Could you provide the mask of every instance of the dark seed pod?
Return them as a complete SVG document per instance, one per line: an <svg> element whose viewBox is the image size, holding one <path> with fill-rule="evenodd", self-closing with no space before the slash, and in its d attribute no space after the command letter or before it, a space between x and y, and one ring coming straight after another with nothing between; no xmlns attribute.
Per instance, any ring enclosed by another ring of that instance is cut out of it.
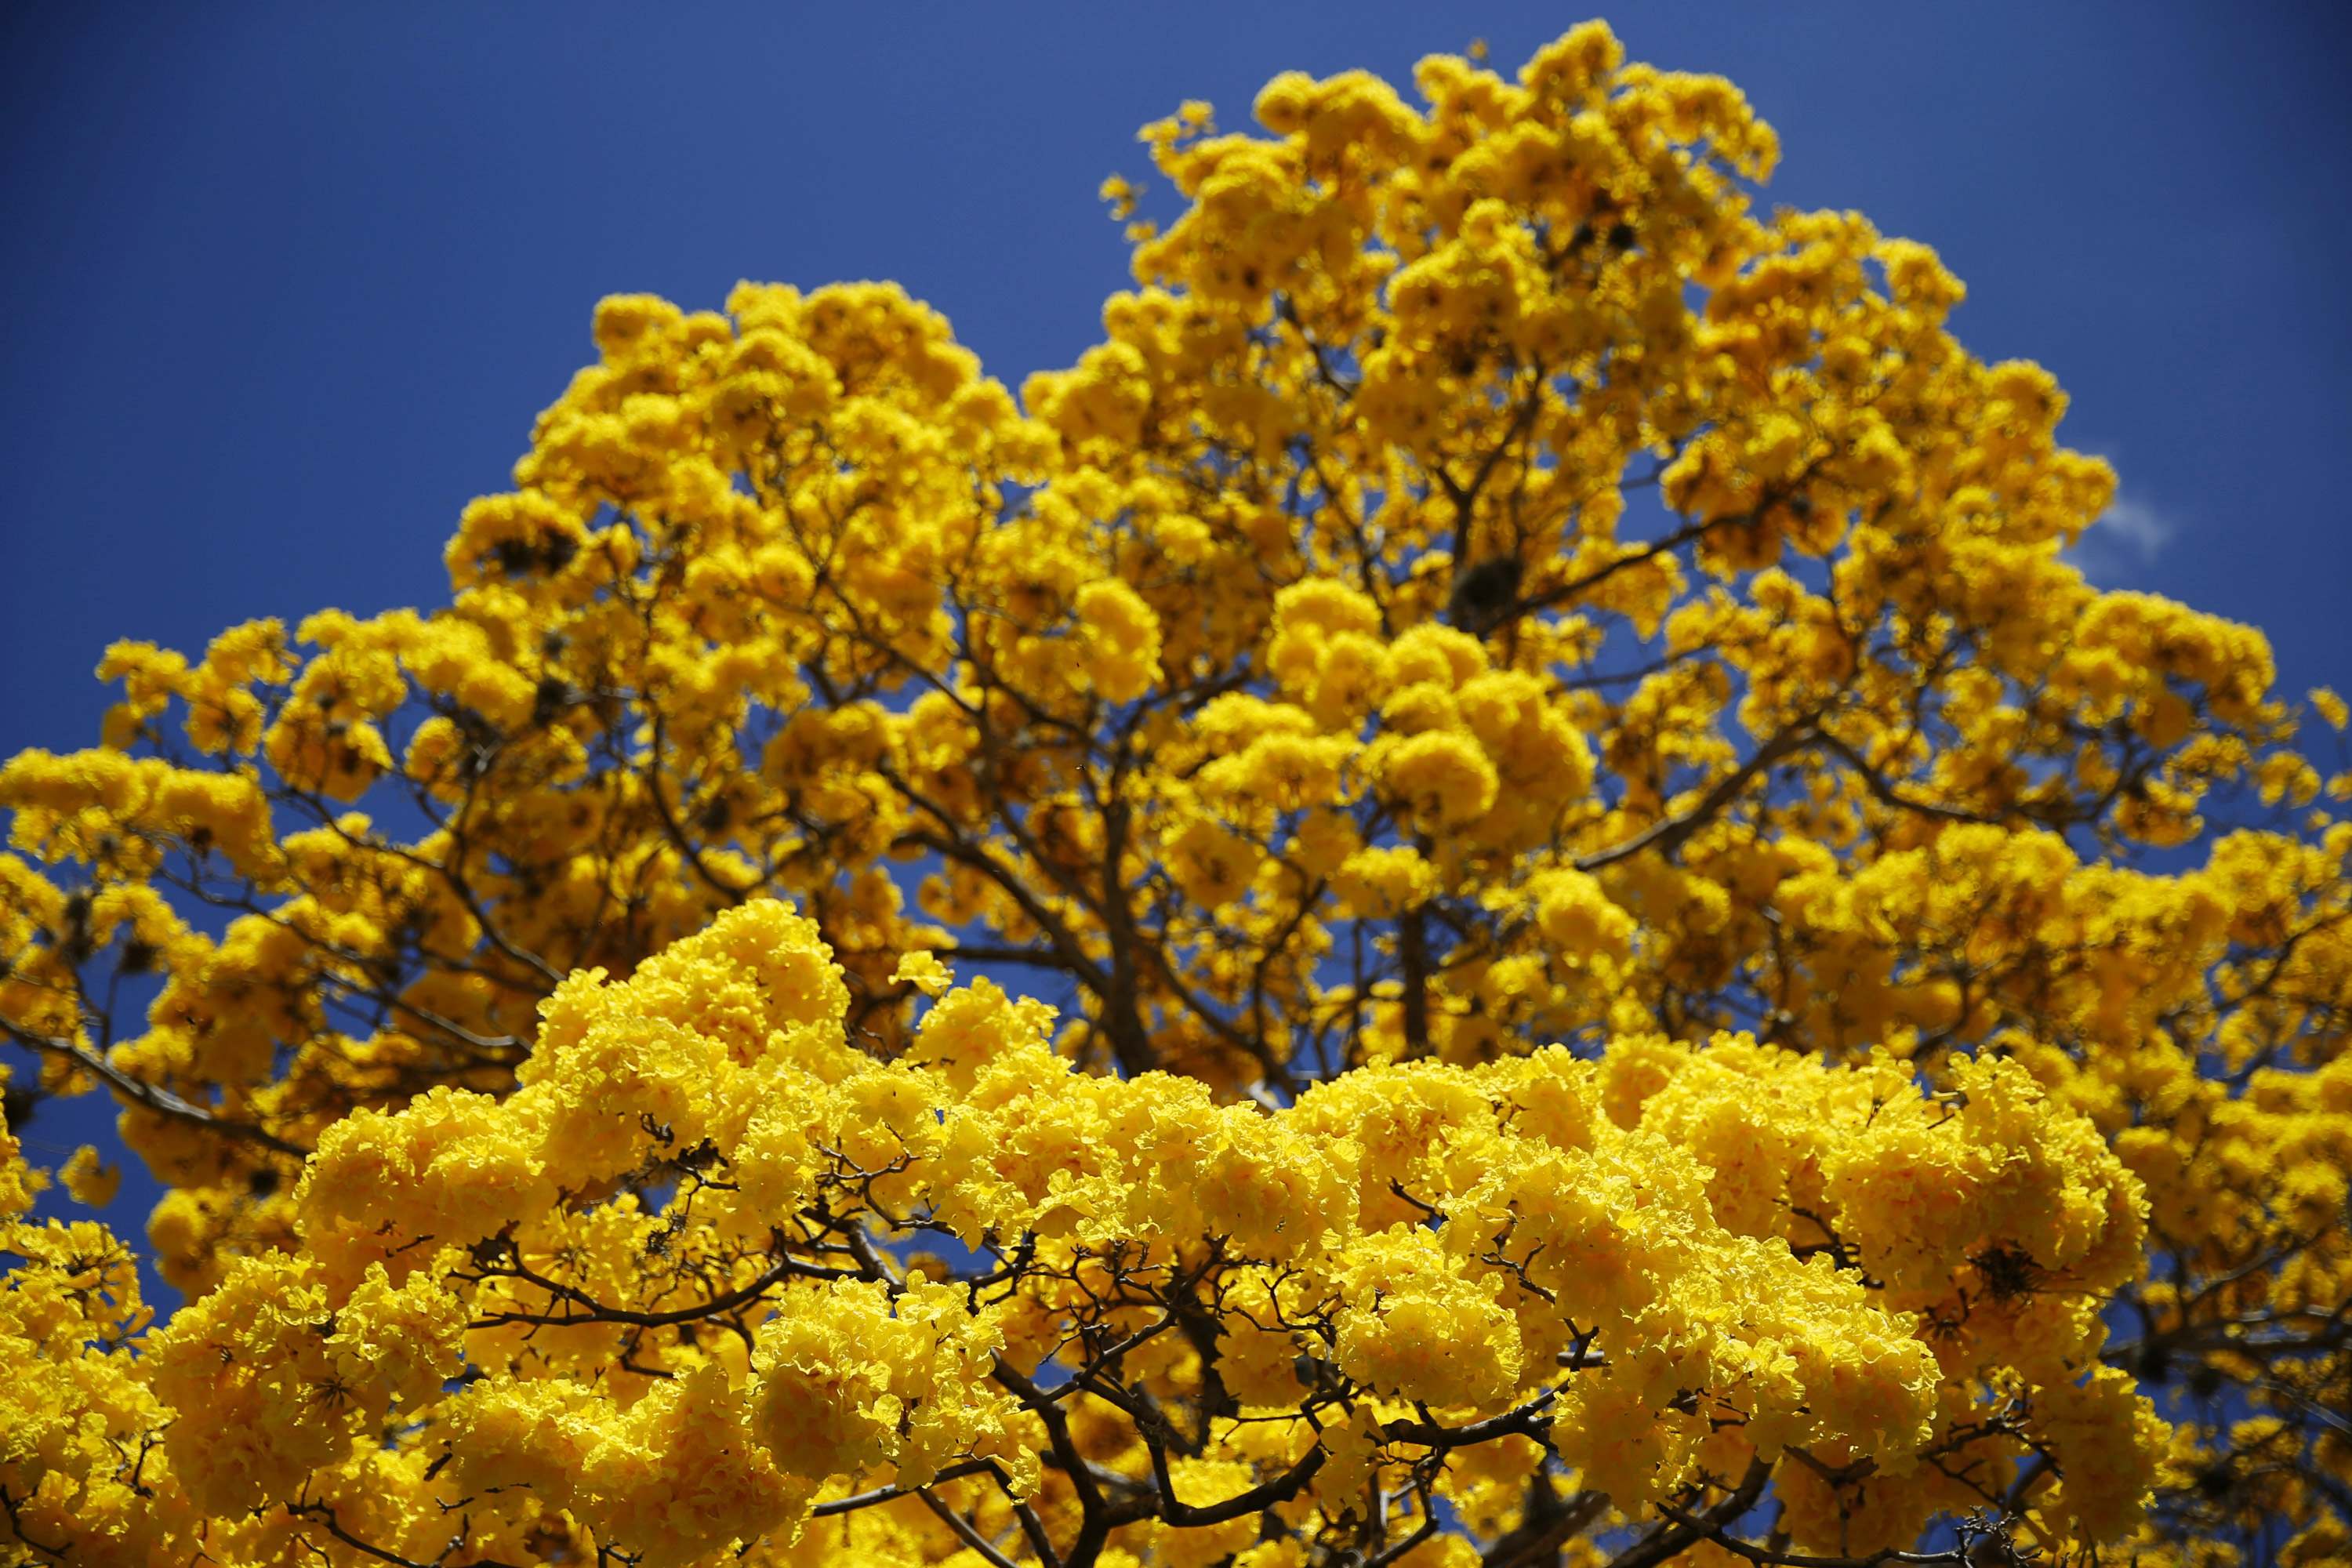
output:
<svg viewBox="0 0 2352 1568"><path fill-rule="evenodd" d="M1445 613L1451 625L1476 636L1484 636L1504 623L1516 606L1525 568L1515 556L1493 556L1457 574Z"/></svg>

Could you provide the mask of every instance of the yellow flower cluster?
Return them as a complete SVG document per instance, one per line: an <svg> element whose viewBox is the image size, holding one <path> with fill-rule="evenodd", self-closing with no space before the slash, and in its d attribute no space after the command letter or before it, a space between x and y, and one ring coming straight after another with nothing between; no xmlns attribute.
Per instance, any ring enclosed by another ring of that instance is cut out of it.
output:
<svg viewBox="0 0 2352 1568"><path fill-rule="evenodd" d="M1215 1103L1202 1084L1158 1073L1126 1080L1076 1073L1045 1037L1053 1015L983 983L940 995L897 1062L856 1050L843 1030L850 996L815 924L764 899L732 910L618 982L576 974L552 997L521 1088L502 1100L439 1089L394 1114L359 1112L329 1129L299 1188L300 1251L244 1258L127 1359L116 1322L70 1325L44 1364L116 1378L152 1447L142 1485L171 1485L202 1518L308 1509L320 1474L361 1462L387 1429L397 1451L446 1451L472 1509L509 1534L564 1516L596 1541L672 1564L793 1527L829 1483L923 1487L953 1468L988 1468L1015 1499L1045 1498L1037 1381L1076 1367L1089 1394L1121 1373L1086 1352L1175 1328L1171 1292L1185 1292L1214 1332L1260 1341L1234 1374L1260 1419L1293 1421L1340 1389L1367 1403L1376 1447L1473 1442L1480 1422L1541 1421L1551 1449L1623 1510L1673 1495L1700 1472L1829 1443L1898 1475L1959 1417L1938 1400L2003 1368L2058 1386L2096 1327L2068 1298L2066 1341L2006 1341L1958 1365L1917 1303L1967 1293L1991 1254L2011 1248L2090 1297L2136 1267L2137 1187L2084 1122L2048 1104L2014 1065L1969 1066L1953 1096L1924 1093L1891 1065L1836 1069L1728 1038L1697 1050L1635 1041L1596 1066L1555 1049L1481 1067L1369 1067L1312 1089L1286 1111ZM888 1243L930 1225L1006 1263L962 1284L898 1265ZM2105 1396L2051 1416L2053 1444L2130 1446L2146 1406ZM1780 1243L1801 1213L1825 1234L1858 1237L1863 1276ZM1198 1355L1146 1375L1168 1402L1201 1395ZM2107 1528L2130 1504L2094 1494L2069 1504ZM51 1457L21 1489L68 1498ZM657 1172L658 1208L614 1180ZM1189 1473L1253 1484L1240 1458ZM439 1494L414 1475L412 1512Z"/></svg>
<svg viewBox="0 0 2352 1568"><path fill-rule="evenodd" d="M2325 1561L2352 1472L2340 1421L2352 1336L2352 827L2340 699L2284 700L2261 634L2152 595L2101 591L2063 553L2113 499L2113 471L2059 440L2066 396L2041 367L1977 359L1950 331L1965 290L1930 250L1846 214L1764 208L1778 142L1729 83L1635 64L1590 23L1508 73L1441 55L1400 89L1363 73L1276 78L1240 132L1196 102L1144 132L1157 181L1104 184L1135 248L1095 347L1011 391L894 285L740 285L716 311L622 295L595 310L594 355L540 416L510 489L464 509L436 606L233 626L195 657L126 640L99 747L0 762L0 1038L16 1058L9 1109L99 1089L119 1101L122 1145L165 1187L146 1239L184 1308L151 1332L125 1249L0 1148L0 1555L142 1563L1449 1563L1530 1552L1770 1564L1969 1541L2072 1562L2106 1542L2220 1568L2280 1540ZM63 1164L68 1196L105 1204L111 1163L91 1150Z"/></svg>

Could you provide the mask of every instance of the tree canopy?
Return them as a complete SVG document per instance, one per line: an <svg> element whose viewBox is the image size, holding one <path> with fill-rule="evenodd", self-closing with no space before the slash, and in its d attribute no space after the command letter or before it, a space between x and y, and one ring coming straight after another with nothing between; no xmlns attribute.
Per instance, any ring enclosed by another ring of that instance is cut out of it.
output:
<svg viewBox="0 0 2352 1568"><path fill-rule="evenodd" d="M1409 98L1369 75L1276 78L1238 135L1195 103L1144 132L1162 191L1108 182L1136 272L1078 364L1008 389L897 287L742 285L717 313L622 296L595 310L596 356L540 418L510 491L473 502L448 544L446 605L232 626L198 656L118 642L101 746L0 767L0 1025L16 1118L52 1095L113 1095L125 1146L165 1184L146 1243L184 1305L154 1319L130 1246L96 1222L32 1217L45 1179L0 1131L0 1559L49 1564L747 1564L1584 1565L2340 1562L2352 1548L2351 900L2340 700L2282 697L2261 634L2156 596L2099 589L2063 553L2113 497L2110 468L2056 442L2065 396L2039 366L1972 358L1948 328L1963 289L1930 250L1846 213L1760 209L1776 141L1727 81L1630 64L1588 23L1506 77L1465 58L1424 59ZM61 1173L79 1197L109 1180L89 1150Z"/></svg>

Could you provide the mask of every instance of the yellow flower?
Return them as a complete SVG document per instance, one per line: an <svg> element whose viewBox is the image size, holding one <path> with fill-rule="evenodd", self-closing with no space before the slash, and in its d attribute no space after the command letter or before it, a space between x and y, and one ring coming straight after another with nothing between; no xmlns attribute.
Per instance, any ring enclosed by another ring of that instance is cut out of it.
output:
<svg viewBox="0 0 2352 1568"><path fill-rule="evenodd" d="M104 1163L97 1148L83 1144L77 1149L58 1173L59 1182L78 1203L100 1209L111 1203L120 1186L121 1174L120 1167Z"/></svg>
<svg viewBox="0 0 2352 1568"><path fill-rule="evenodd" d="M892 983L909 984L927 996L935 998L942 994L952 984L952 972L936 955L926 952L910 952L902 955L891 976Z"/></svg>

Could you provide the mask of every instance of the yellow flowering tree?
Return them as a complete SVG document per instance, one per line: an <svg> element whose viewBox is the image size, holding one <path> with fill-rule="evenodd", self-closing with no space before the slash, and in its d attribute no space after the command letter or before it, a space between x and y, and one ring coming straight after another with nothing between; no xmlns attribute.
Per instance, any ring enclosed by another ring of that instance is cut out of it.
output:
<svg viewBox="0 0 2352 1568"><path fill-rule="evenodd" d="M619 297L595 311L597 356L541 418L513 489L466 510L440 607L235 626L197 656L118 643L100 747L0 767L0 1028L16 1047L12 1101L101 1090L164 1194L146 1240L184 1306L153 1319L131 1251L99 1224L32 1217L44 1176L0 1141L0 1560L41 1564L1016 1563L1587 1565L2343 1562L2351 1475L2352 895L2334 697L2282 700L2261 635L2153 596L2095 589L2062 555L2111 500L2113 474L2054 440L2064 396L2039 367L1973 359L1946 328L1962 289L1929 251L1846 214L1757 210L1776 142L1728 83L1631 65L1595 23L1505 76L1451 56L1422 62L1412 100L1369 75L1273 80L1249 135L1219 133L1200 104L1145 131L1169 217L1131 225L1137 287L1108 301L1102 343L1013 395L896 288L741 286L717 314ZM63 1180L100 1202L110 1176L85 1153Z"/></svg>

